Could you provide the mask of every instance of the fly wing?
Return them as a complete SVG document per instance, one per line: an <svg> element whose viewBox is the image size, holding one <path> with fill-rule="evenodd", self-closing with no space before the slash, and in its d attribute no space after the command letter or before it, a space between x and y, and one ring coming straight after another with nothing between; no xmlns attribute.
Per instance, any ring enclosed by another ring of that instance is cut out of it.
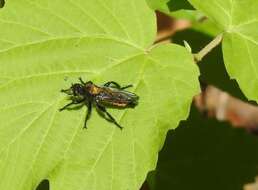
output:
<svg viewBox="0 0 258 190"><path fill-rule="evenodd" d="M103 88L103 91L96 96L96 100L101 104L105 106L125 107L134 107L138 104L138 100L139 98L136 94L126 91L120 90L113 88L108 88L107 87Z"/></svg>

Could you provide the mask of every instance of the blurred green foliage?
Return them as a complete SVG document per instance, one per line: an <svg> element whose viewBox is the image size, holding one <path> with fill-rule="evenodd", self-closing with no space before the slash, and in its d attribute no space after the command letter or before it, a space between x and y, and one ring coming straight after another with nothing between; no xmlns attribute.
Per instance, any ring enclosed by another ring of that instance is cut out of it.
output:
<svg viewBox="0 0 258 190"><path fill-rule="evenodd" d="M206 189L213 190L223 189L232 190L242 190L244 184L253 180L257 174L258 164L258 138L255 136L246 132L245 130L232 128L228 122L220 122L213 119L209 119L205 116L199 113L193 105L189 118L185 121L181 122L178 128L168 133L165 145L160 153L156 171L151 174L148 179L152 190L167 190L174 189L187 190L191 189L206 190ZM246 99L234 79L230 80L225 68L223 61L221 47L217 47L205 57L199 65L201 73L200 79L205 82L216 86L245 101ZM191 46L193 52L197 52L209 42L212 40L212 36L204 35L206 34L193 30L186 30L176 34L172 39L174 43L182 44L185 39Z"/></svg>

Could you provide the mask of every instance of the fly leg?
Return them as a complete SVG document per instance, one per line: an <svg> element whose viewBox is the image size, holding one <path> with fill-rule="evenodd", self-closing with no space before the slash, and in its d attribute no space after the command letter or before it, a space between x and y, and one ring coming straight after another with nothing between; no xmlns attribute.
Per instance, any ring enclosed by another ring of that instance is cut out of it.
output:
<svg viewBox="0 0 258 190"><path fill-rule="evenodd" d="M123 128L123 127L119 125L115 119L111 114L107 112L106 108L98 104L96 104L96 106L99 111L105 113L103 114L107 114L103 116L106 120L113 123L122 130Z"/></svg>
<svg viewBox="0 0 258 190"><path fill-rule="evenodd" d="M87 127L87 122L89 119L91 115L92 109L92 103L89 102L87 105L87 111L84 122L84 127L82 128L86 129Z"/></svg>
<svg viewBox="0 0 258 190"><path fill-rule="evenodd" d="M106 87L114 87L118 89L122 88L121 87L119 84L113 81L110 81L104 84L105 88ZM112 85L113 86L111 86L111 85Z"/></svg>
<svg viewBox="0 0 258 190"><path fill-rule="evenodd" d="M132 84L122 87L117 83L113 81L110 81L104 84L105 87L114 87L118 89L123 90L133 86L134 85L130 85Z"/></svg>
<svg viewBox="0 0 258 190"><path fill-rule="evenodd" d="M126 86L119 88L123 90L134 86L131 84Z"/></svg>
<svg viewBox="0 0 258 190"><path fill-rule="evenodd" d="M83 85L87 84L81 79L83 78L79 77L79 80Z"/></svg>
<svg viewBox="0 0 258 190"><path fill-rule="evenodd" d="M61 111L62 111L66 109L70 106L74 104L79 104L83 102L84 101L86 100L83 99L79 101L71 100L73 101L67 104L63 107L58 110Z"/></svg>
<svg viewBox="0 0 258 190"><path fill-rule="evenodd" d="M73 102L71 102L69 103L63 107L59 109L60 112L66 109L71 105L76 104Z"/></svg>

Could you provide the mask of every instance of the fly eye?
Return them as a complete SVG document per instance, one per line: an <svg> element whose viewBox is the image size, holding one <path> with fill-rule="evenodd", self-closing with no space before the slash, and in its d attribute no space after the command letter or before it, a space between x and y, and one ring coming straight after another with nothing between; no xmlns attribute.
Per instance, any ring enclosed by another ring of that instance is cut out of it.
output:
<svg viewBox="0 0 258 190"><path fill-rule="evenodd" d="M84 94L84 90L83 87L79 84L74 84L72 87L74 95L83 95Z"/></svg>
<svg viewBox="0 0 258 190"><path fill-rule="evenodd" d="M81 87L77 89L78 94L83 95L81 94L85 94L84 93L83 87L82 89Z"/></svg>

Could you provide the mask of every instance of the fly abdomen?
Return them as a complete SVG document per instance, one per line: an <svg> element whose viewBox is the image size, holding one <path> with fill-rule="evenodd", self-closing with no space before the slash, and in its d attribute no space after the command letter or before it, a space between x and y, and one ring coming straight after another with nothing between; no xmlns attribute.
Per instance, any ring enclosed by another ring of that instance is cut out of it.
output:
<svg viewBox="0 0 258 190"><path fill-rule="evenodd" d="M127 107L135 107L138 103L138 101L139 97L135 94L130 92L124 91L117 91L119 90L114 91L108 90L110 91L104 91L98 95L96 96L96 100L101 104L107 106L124 108Z"/></svg>

